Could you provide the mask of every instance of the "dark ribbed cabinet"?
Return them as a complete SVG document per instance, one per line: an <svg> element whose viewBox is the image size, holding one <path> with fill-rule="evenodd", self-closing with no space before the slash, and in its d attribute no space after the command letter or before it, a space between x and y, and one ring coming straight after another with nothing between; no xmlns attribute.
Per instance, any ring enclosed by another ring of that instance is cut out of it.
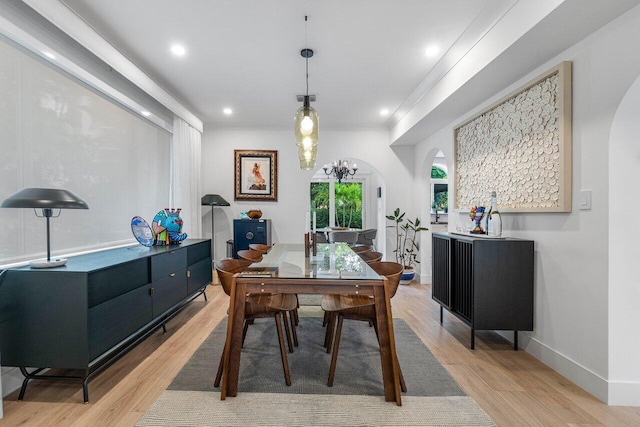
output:
<svg viewBox="0 0 640 427"><path fill-rule="evenodd" d="M440 322L443 322L443 307L467 324L471 327L471 339L470 348L474 348L475 330L514 330L514 350L518 348L517 331L533 331L533 303L534 241L510 238L492 239L445 233L432 233L432 298L440 304Z"/></svg>
<svg viewBox="0 0 640 427"><path fill-rule="evenodd" d="M82 380L84 402L88 401L88 379L161 326L189 302L202 293L212 279L210 239L182 241L180 245L146 247L138 246L113 249L69 258L66 266L46 269L18 268L5 270L0 278L0 342L2 365L19 367L25 377L19 399L23 397L29 379L53 379L70 378ZM39 374L45 368L81 369L82 375L74 377ZM29 372L26 367L37 368Z"/></svg>

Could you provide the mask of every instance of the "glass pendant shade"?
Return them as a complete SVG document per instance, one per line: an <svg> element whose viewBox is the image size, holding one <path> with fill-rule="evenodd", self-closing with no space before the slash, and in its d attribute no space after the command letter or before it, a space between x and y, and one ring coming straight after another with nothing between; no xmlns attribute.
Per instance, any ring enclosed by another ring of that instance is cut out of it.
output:
<svg viewBox="0 0 640 427"><path fill-rule="evenodd" d="M295 117L294 130L296 143L298 147L298 154L300 162L300 168L303 170L310 170L314 168L316 163L318 135L318 115L315 109L308 105L308 100L305 98L305 104L296 112Z"/></svg>

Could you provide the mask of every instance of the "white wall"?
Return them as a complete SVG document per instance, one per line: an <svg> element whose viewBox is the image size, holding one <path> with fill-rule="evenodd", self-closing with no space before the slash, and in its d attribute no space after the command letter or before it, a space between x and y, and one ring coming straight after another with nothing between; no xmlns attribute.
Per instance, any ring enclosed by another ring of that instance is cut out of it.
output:
<svg viewBox="0 0 640 427"><path fill-rule="evenodd" d="M609 149L611 169L609 187L610 232L609 237L609 287L609 399L620 404L634 404L634 400L640 380L640 337L635 326L640 325L640 286L638 286L638 250L633 246L640 241L640 227L637 226L640 209L640 197L638 197L638 182L640 182L640 145L637 140L640 132L640 78L638 78L624 98L614 118L611 132Z"/></svg>
<svg viewBox="0 0 640 427"><path fill-rule="evenodd" d="M621 251L630 251L632 242L627 232L629 222L611 221L609 204L609 170L621 167L609 158L609 136L613 116L624 94L640 74L640 56L635 54L640 36L640 7L635 9L540 67L466 114L426 139L417 146L416 165L422 185L427 185L425 167L431 163L434 148L441 148L449 159L453 149L452 128L504 95L559 62L567 60L573 61L573 209L570 214L504 214L504 229L507 236L535 240L535 299L534 332L523 334L522 347L551 367L566 376L597 397L612 404L622 403L610 389L609 379L614 375L616 382L624 383L629 402L640 406L640 370L634 365L639 360L637 322L621 321L622 313L614 316L616 331L611 350L609 344L609 317L618 310L618 306L609 310L609 237L617 237L610 243ZM630 298L637 310L640 299L637 286L631 286L627 283L620 290L619 299ZM578 210L580 189L590 189L592 193L592 210ZM619 357L616 344L625 339L635 343L623 350L627 357ZM456 220L466 221L466 213L450 214L450 229L455 228ZM623 198L621 204L628 207L629 191L611 193L612 198ZM635 137L635 168L638 166L636 132ZM609 373L612 359L620 363ZM610 231L622 226L625 234ZM624 179L630 179L626 169ZM638 110L634 110L637 123Z"/></svg>
<svg viewBox="0 0 640 427"><path fill-rule="evenodd" d="M202 194L220 194L231 203L230 207L214 209L216 258L221 258L226 254L225 242L233 237L233 219L239 218L239 213L254 208L261 209L265 218L272 219L273 242L302 242L305 213L309 208L309 182L315 171L300 171L293 131L215 129L206 123L202 146ZM318 170L325 164L340 158L355 159L357 163L365 162L380 173L383 183L379 184L382 188L384 213L389 213L396 207L406 210L411 217L416 215L412 196L414 192L413 177L413 147L389 147L388 131L325 131L321 129L317 163ZM278 202L260 202L234 201L234 149L249 149L278 150ZM203 207L203 235L209 238L211 231L210 207ZM387 258L391 260L394 243L387 242ZM379 200L370 198L371 204L375 209ZM385 235L378 226L378 239Z"/></svg>

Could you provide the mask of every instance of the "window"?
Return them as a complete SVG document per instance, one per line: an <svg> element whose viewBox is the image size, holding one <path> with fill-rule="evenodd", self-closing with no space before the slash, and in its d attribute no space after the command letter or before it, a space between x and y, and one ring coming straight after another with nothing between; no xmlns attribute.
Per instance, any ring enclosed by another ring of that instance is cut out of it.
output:
<svg viewBox="0 0 640 427"><path fill-rule="evenodd" d="M325 182L311 182L310 187L311 211L316 211L316 224L317 228L322 228L332 226L339 226L353 228L362 228L363 224L363 183L359 181L351 181L347 183L338 183L323 181Z"/></svg>
<svg viewBox="0 0 640 427"><path fill-rule="evenodd" d="M0 201L26 187L64 188L75 193L89 205L89 210L63 210L59 218L51 221L51 256L134 242L129 224L133 216L139 215L151 220L157 211L169 205L170 171L170 134L107 99L60 71L27 54L0 38L0 97L2 101L0 119L3 136L0 141ZM3 241L0 247L0 264L19 262L43 256L46 249L46 223L29 209L0 209L0 222L3 226Z"/></svg>

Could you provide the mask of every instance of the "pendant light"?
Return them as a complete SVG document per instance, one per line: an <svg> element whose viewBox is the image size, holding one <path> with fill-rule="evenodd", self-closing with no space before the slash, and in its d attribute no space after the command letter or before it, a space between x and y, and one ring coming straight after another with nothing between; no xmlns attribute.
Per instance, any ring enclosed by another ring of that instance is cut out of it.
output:
<svg viewBox="0 0 640 427"><path fill-rule="evenodd" d="M294 130L296 143L298 147L298 153L301 170L310 170L314 168L316 163L318 135L318 115L315 109L310 106L310 102L315 100L315 95L309 95L308 84L308 60L312 57L314 53L312 49L305 48L300 52L302 57L305 58L306 68L306 95L297 95L297 102L303 101L303 106L298 109L294 118ZM305 40L306 38L306 23L309 17L305 16Z"/></svg>

